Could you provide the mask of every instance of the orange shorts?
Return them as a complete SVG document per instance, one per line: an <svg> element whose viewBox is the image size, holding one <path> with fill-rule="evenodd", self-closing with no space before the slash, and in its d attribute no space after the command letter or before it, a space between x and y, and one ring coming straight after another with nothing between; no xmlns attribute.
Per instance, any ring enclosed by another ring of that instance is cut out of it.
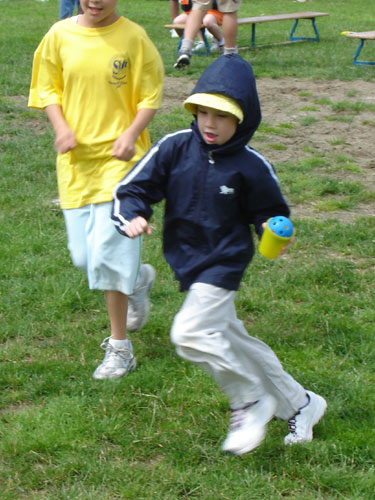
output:
<svg viewBox="0 0 375 500"><path fill-rule="evenodd" d="M213 9L209 9L206 14L210 14L214 16L216 19L218 25L221 26L222 24L223 17L223 13L217 10Z"/></svg>

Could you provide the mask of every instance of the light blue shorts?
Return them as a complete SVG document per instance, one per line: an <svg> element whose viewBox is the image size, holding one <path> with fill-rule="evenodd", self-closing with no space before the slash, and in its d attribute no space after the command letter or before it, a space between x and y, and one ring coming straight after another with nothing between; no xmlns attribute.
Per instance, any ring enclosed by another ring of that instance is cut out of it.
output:
<svg viewBox="0 0 375 500"><path fill-rule="evenodd" d="M132 295L140 266L140 259L142 243L142 238L131 239L123 236L118 233L111 218L112 202L93 204L75 209L63 209L68 239L68 246L73 264L87 273L90 289L109 290L119 291L127 295Z"/></svg>

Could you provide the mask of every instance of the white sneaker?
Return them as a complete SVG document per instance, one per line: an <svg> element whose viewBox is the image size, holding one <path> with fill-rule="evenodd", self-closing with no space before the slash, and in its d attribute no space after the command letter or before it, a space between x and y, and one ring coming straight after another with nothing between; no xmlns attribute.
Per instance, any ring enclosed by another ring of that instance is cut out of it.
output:
<svg viewBox="0 0 375 500"><path fill-rule="evenodd" d="M134 370L136 366L136 359L133 354L132 347L130 340L127 340L128 347L126 348L119 349L110 344L109 341L110 337L104 339L100 347L101 349L105 350L105 356L103 362L96 369L93 374L93 378L98 379L112 379L121 377Z"/></svg>
<svg viewBox="0 0 375 500"><path fill-rule="evenodd" d="M313 438L313 428L320 420L323 416L327 408L327 404L324 398L310 391L307 391L307 395L309 399L308 404L300 409L288 422L288 425L290 433L284 438L284 444L289 445L300 443L310 442Z"/></svg>
<svg viewBox="0 0 375 500"><path fill-rule="evenodd" d="M138 331L145 326L150 307L148 293L153 287L156 274L155 268L149 264L142 264L140 272L140 279L132 295L128 296L127 331L132 332Z"/></svg>
<svg viewBox="0 0 375 500"><path fill-rule="evenodd" d="M202 41L197 41L193 49L193 52L198 52L206 49L205 43Z"/></svg>
<svg viewBox="0 0 375 500"><path fill-rule="evenodd" d="M241 408L231 409L231 419L229 432L222 446L222 450L233 454L240 455L251 451L261 444L266 434L266 425L273 417L276 409L277 403L275 398L270 395L265 395L262 399L254 403L250 403Z"/></svg>
<svg viewBox="0 0 375 500"><path fill-rule="evenodd" d="M218 52L221 56L224 52L224 45L219 45L218 41L214 38L211 43L210 51L213 52Z"/></svg>
<svg viewBox="0 0 375 500"><path fill-rule="evenodd" d="M179 38L179 36L175 29L171 29L170 32L171 39L172 38Z"/></svg>

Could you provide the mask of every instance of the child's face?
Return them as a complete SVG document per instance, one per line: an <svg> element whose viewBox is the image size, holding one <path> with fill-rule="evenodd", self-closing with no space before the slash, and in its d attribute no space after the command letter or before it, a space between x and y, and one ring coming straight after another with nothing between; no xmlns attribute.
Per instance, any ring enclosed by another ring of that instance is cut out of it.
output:
<svg viewBox="0 0 375 500"><path fill-rule="evenodd" d="M237 130L238 120L235 116L226 112L203 106L198 106L197 113L197 121L199 130L205 142L210 145L223 145L231 139Z"/></svg>
<svg viewBox="0 0 375 500"><path fill-rule="evenodd" d="M117 0L80 0L80 4L83 11L82 20L84 26L89 27L95 28L107 26L115 22L118 18L115 12L115 9L117 4Z"/></svg>

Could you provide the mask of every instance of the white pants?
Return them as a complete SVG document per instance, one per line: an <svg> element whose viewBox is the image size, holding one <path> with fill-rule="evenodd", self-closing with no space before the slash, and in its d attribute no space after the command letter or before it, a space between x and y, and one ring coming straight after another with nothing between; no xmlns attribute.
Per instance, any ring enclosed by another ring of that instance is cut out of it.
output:
<svg viewBox="0 0 375 500"><path fill-rule="evenodd" d="M177 353L183 358L199 365L211 375L222 390L227 394L231 406L235 407L243 403L257 401L266 393L274 395L278 403L276 415L286 421L297 412L304 402L306 395L305 389L284 371L275 353L263 342L253 337L249 336L241 321L237 319L234 302L236 292L227 290L203 283L195 283L190 288L184 303L174 320L171 331L171 340L176 346Z"/></svg>
<svg viewBox="0 0 375 500"><path fill-rule="evenodd" d="M128 296L133 293L140 266L140 261L142 238L140 237L133 239L122 236L116 229L111 217L112 202L93 204L79 208L63 210L68 238L68 246L73 264L87 273L90 289L109 290L119 291Z"/></svg>

